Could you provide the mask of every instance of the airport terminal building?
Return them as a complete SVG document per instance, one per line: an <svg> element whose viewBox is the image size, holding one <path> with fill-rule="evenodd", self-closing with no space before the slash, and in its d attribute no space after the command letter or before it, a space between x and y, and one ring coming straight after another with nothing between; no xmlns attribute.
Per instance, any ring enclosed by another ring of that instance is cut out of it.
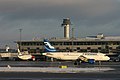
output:
<svg viewBox="0 0 120 80"><path fill-rule="evenodd" d="M119 55L120 51L120 36L104 36L103 34L99 34L96 36L89 36L85 38L72 38L68 39L64 38L65 39L57 38L52 38L48 39L53 46L59 51L64 52L70 52L74 51L81 52L100 52L108 54L114 54L118 53ZM24 51L28 50L31 53L37 53L44 52L44 46L43 39L38 40L24 41L19 41L15 42L20 46L21 46L21 50Z"/></svg>
<svg viewBox="0 0 120 80"><path fill-rule="evenodd" d="M101 33L97 34L99 35L94 36L90 36L83 38L75 38L74 35L74 30L72 27L72 36L70 39L70 27L71 23L69 18L65 18L67 19L63 19L63 23L61 25L64 29L64 38L56 38L56 37L48 39L53 46L59 51L64 52L70 52L74 51L79 52L100 52L105 53L109 55L110 54L120 54L120 36L105 36ZM31 53L35 54L39 53L44 52L44 46L43 39L39 39L41 40L37 40L25 41L24 40L16 41L17 45L19 46L22 51L26 51L27 50Z"/></svg>

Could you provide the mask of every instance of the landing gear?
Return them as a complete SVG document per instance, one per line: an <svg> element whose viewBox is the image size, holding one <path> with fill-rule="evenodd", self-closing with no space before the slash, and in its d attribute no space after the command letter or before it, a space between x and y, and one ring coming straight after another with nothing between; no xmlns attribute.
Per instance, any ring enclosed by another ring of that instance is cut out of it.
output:
<svg viewBox="0 0 120 80"><path fill-rule="evenodd" d="M74 65L79 65L83 62L79 59L77 59L74 63Z"/></svg>

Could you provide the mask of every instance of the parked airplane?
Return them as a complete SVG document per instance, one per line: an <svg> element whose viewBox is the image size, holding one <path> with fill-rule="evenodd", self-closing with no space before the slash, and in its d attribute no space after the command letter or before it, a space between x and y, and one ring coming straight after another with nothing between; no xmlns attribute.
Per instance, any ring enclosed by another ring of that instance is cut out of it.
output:
<svg viewBox="0 0 120 80"><path fill-rule="evenodd" d="M44 39L44 47L46 52L44 53L43 54L43 55L53 58L60 60L68 60L81 62L81 61L85 62L94 63L96 61L108 61L110 58L104 54L102 53L92 53L90 52L86 53L82 53L78 52L80 53L76 52L57 52L57 50L50 44L48 40Z"/></svg>
<svg viewBox="0 0 120 80"><path fill-rule="evenodd" d="M28 53L28 51L21 52L18 48L18 58L22 60L35 60L35 57Z"/></svg>

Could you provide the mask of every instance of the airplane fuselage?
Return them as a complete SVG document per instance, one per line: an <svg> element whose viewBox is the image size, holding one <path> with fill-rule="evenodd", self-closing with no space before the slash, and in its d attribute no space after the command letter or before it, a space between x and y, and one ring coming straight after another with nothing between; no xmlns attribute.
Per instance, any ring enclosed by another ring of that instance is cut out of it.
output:
<svg viewBox="0 0 120 80"><path fill-rule="evenodd" d="M80 57L84 57L88 59L94 59L96 61L106 61L110 59L109 57L104 55L105 54L99 53L85 53L71 52L45 52L47 53L43 53L43 55L54 58L61 60L76 60L80 58Z"/></svg>
<svg viewBox="0 0 120 80"><path fill-rule="evenodd" d="M96 61L108 61L110 58L104 54L102 53L83 53L83 56L87 58L88 59L94 59Z"/></svg>
<svg viewBox="0 0 120 80"><path fill-rule="evenodd" d="M64 52L46 52L48 53L43 53L43 55L54 58L61 60L75 60L79 58L77 57L83 54L81 53L76 53Z"/></svg>

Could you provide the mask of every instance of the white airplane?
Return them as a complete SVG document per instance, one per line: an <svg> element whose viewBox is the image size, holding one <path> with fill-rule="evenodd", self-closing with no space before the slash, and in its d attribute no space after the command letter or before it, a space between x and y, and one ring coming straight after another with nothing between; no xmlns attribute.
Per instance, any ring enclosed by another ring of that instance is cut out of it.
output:
<svg viewBox="0 0 120 80"><path fill-rule="evenodd" d="M93 53L89 52L87 53L73 52L57 52L57 50L47 41L49 40L44 39L44 41L45 53L43 53L43 55L53 58L60 60L65 60L78 61L82 61L86 62L93 63L96 61L108 61L110 58L104 54L102 53Z"/></svg>
<svg viewBox="0 0 120 80"><path fill-rule="evenodd" d="M22 60L35 60L35 57L28 53L28 51L21 52L18 48L18 58Z"/></svg>

